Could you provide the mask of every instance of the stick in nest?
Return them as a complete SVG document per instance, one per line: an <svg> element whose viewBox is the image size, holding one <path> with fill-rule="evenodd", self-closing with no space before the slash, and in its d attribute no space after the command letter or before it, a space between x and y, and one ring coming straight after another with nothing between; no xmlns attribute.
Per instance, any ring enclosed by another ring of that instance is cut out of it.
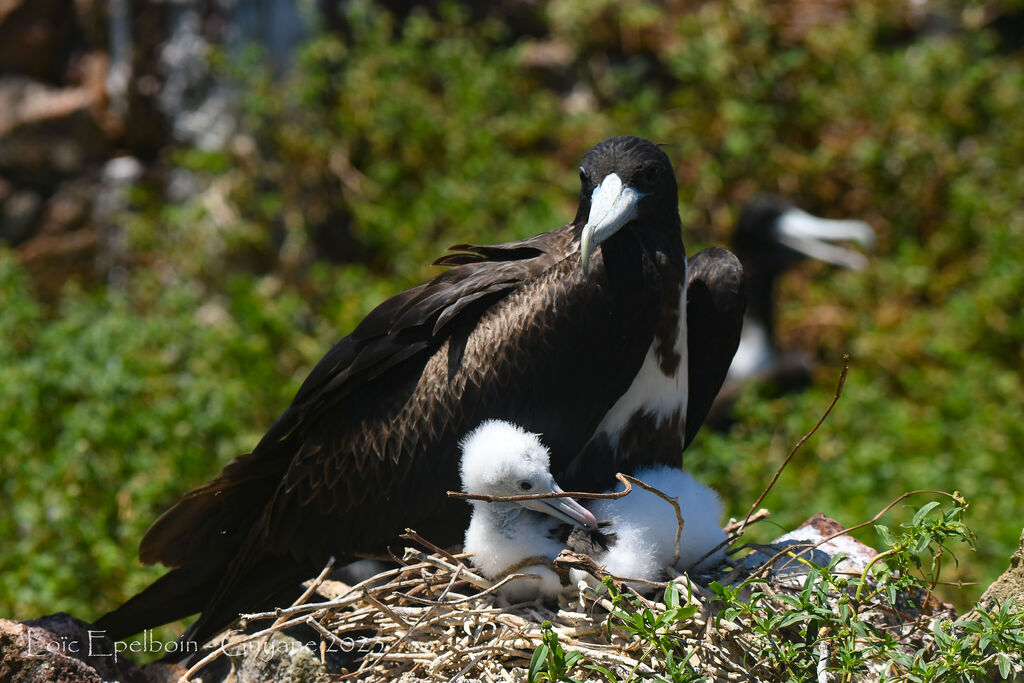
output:
<svg viewBox="0 0 1024 683"><path fill-rule="evenodd" d="M419 535L416 531L410 528L406 528L404 533L398 537L407 540L411 540L421 545L434 553L441 555L454 564L458 564L459 560L452 554L446 550L438 546Z"/></svg>
<svg viewBox="0 0 1024 683"><path fill-rule="evenodd" d="M619 499L629 494L632 487L627 476L618 472L615 477L625 485L625 489L619 492L607 493L573 492L564 492L533 494L524 494L509 496L494 496L482 494L473 494L451 491L447 491L447 496L454 499L467 500L478 500L488 502L518 502L526 500L534 500L570 497L576 499L586 500L607 499Z"/></svg>
<svg viewBox="0 0 1024 683"><path fill-rule="evenodd" d="M677 526L675 537L674 555L672 563L673 567L678 562L680 553L680 543L681 535L685 522L682 516L677 497L671 497L656 488L645 483L634 477L620 474L616 476L624 479L626 484L632 483L663 499L672 505L676 516ZM628 490L622 493L628 493Z"/></svg>

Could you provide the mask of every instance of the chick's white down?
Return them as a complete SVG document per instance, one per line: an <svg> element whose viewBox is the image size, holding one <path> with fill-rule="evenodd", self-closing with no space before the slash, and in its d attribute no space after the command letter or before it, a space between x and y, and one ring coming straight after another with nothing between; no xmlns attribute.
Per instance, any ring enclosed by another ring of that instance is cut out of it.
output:
<svg viewBox="0 0 1024 683"><path fill-rule="evenodd" d="M541 492L552 488L554 481L550 473L548 452L537 436L508 423L499 421L487 421L469 434L462 443L463 456L460 468L464 492L477 494L507 496ZM553 534L565 523L544 513L529 509L517 503L494 503L482 501L471 501L473 509L470 523L465 536L464 550L473 554L472 562L486 578L503 579L508 570L528 558L538 557L553 560L565 546ZM516 572L533 575L538 579L525 578L512 581L503 588L502 595L511 600L529 599L538 596L555 596L563 589L559 578L549 567L539 564L515 570Z"/></svg>
<svg viewBox="0 0 1024 683"><path fill-rule="evenodd" d="M726 539L726 535L719 523L723 510L722 502L713 490L697 481L688 472L665 466L655 466L636 471L633 476L669 496L677 498L684 524L680 539L679 559L674 564L675 538L678 525L673 506L660 497L637 486L624 498L592 501L588 506L598 520L610 521L611 525L601 529L616 534L616 540L607 551L594 559L614 576L659 581L666 566L678 571L705 570L714 566L724 558L724 548L720 548L708 557L700 560L706 553Z"/></svg>

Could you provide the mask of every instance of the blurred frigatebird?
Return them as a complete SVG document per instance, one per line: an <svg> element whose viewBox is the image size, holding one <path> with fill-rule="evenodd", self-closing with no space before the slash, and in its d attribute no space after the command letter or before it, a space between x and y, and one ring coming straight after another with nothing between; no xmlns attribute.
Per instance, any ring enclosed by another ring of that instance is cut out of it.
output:
<svg viewBox="0 0 1024 683"><path fill-rule="evenodd" d="M725 383L715 400L708 419L715 428L728 426L732 407L744 385L752 381L771 382L781 391L790 391L809 385L813 365L808 355L801 351L779 351L775 339L775 287L777 279L786 271L805 259L813 259L837 266L859 270L867 266L868 261L862 253L834 244L840 242L855 242L866 248L873 246L876 235L868 224L859 220L820 218L800 209L778 195L765 194L755 197L744 206L733 233L731 247L742 264L747 290L747 305L739 346L731 363Z"/></svg>

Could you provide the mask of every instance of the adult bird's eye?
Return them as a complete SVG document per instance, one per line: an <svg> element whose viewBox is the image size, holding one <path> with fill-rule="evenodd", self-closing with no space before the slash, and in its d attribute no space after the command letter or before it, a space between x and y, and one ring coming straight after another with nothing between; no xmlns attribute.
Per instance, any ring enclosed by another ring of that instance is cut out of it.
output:
<svg viewBox="0 0 1024 683"><path fill-rule="evenodd" d="M528 491L532 489L533 486L531 482L527 481L521 481L519 484L519 488L524 491Z"/></svg>
<svg viewBox="0 0 1024 683"><path fill-rule="evenodd" d="M661 170L660 166L651 164L641 171L641 181L646 185L652 185L657 182L661 174Z"/></svg>

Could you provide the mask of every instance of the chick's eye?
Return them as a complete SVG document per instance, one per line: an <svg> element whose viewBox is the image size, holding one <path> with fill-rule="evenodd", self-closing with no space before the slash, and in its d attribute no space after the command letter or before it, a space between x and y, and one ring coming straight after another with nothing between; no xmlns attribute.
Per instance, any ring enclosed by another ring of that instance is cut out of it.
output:
<svg viewBox="0 0 1024 683"><path fill-rule="evenodd" d="M519 488L524 491L528 491L533 488L533 484L528 481L521 481L519 484Z"/></svg>

